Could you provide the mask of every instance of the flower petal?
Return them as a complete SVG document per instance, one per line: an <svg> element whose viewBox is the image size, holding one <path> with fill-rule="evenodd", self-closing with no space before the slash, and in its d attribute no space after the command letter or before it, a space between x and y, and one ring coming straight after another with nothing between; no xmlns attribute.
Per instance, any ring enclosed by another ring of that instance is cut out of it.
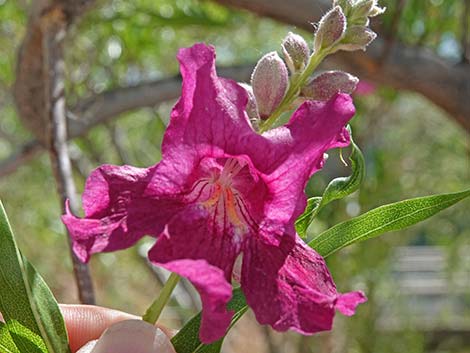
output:
<svg viewBox="0 0 470 353"><path fill-rule="evenodd" d="M293 224L306 207L306 198L304 192L305 187L311 175L323 167L324 159L324 153L331 148L348 146L350 139L345 126L352 117L355 111L350 96L343 94L338 94L327 102L313 101L306 102L297 110L288 124L270 131L266 135L274 144L272 151L277 155L277 159L268 160L268 156L264 156L264 163L270 163L269 167L265 165L266 173L265 181L274 197L266 208L265 214L266 218L282 223L291 225L290 229L286 229L286 233L294 233Z"/></svg>
<svg viewBox="0 0 470 353"><path fill-rule="evenodd" d="M358 305L367 301L367 299L363 292L358 291L356 292L352 292L340 295L337 300L335 307L338 311L340 311L343 315L350 316L354 315L356 309Z"/></svg>
<svg viewBox="0 0 470 353"><path fill-rule="evenodd" d="M83 197L83 206L85 213L85 218L81 219L74 216L68 208L62 219L69 231L73 242L74 251L81 261L86 262L92 253L123 249L131 246L146 234L156 236L161 233L166 222L174 213L181 208L181 203L175 198L157 196L148 194L149 182L157 173L158 165L147 169L125 166L121 167L108 165L104 165L93 171L87 180Z"/></svg>
<svg viewBox="0 0 470 353"><path fill-rule="evenodd" d="M355 292L344 294L339 294L322 257L313 250L304 244L300 238L282 237L279 247L268 245L259 239L255 238L250 239L249 245L244 252L241 283L247 302L254 312L258 321L262 324L270 324L275 329L281 331L291 329L304 334L308 334L331 329L334 315L336 309L350 316L358 304L366 301L365 296L360 292Z"/></svg>
<svg viewBox="0 0 470 353"><path fill-rule="evenodd" d="M227 310L227 304L230 300L232 295L232 286L226 279L223 271L219 268L211 265L205 260L183 260L185 259L156 264L187 278L191 281L200 294L202 303L202 315L200 331L199 335L202 342L207 344L216 341L225 335L230 324L233 312Z"/></svg>
<svg viewBox="0 0 470 353"><path fill-rule="evenodd" d="M193 204L187 206L173 217L172 217L164 231L159 237L155 244L149 252L149 258L152 262L159 263L164 263L184 259L194 259L192 260L204 259L210 264L223 270L226 280L230 281L234 262L241 250L241 242L242 234L239 233L240 230L236 228L227 221L227 217L219 207L214 207L206 208L206 206L199 204Z"/></svg>
<svg viewBox="0 0 470 353"><path fill-rule="evenodd" d="M222 337L229 325L232 314L228 312L226 306L231 296L231 278L234 262L241 249L241 238L240 229L236 228L228 222L228 217L220 207L209 207L199 204L192 204L173 217L148 254L150 261L155 264L188 278L200 293L203 303L202 324L200 334L202 341L207 343Z"/></svg>
<svg viewBox="0 0 470 353"><path fill-rule="evenodd" d="M162 147L164 159L167 152L175 146L187 144L204 154L210 151L215 154L219 149L229 153L238 146L243 134L255 134L250 125L245 109L248 99L246 91L233 81L217 77L215 66L215 51L213 47L202 44L197 44L189 48L180 49L178 56L181 68L181 72L183 79L182 96L172 111L170 124L166 132Z"/></svg>

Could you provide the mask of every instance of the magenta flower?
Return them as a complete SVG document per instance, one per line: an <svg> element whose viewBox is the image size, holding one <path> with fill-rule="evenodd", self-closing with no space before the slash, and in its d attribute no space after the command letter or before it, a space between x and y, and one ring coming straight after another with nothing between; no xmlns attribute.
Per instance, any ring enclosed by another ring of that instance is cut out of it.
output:
<svg viewBox="0 0 470 353"><path fill-rule="evenodd" d="M325 151L331 148L349 145L349 135L344 126L354 114L354 108L349 95L339 94L327 102L308 101L297 110L289 123L260 135L254 131L244 110L247 103L247 92L233 81L217 77L215 69L215 53L212 47L199 44L180 51L178 57L183 78L182 97L173 109L162 147L163 161L147 169L106 165L99 167L88 178L83 198L85 218L79 220L69 212L62 218L71 234L75 253L84 262L94 253L128 248L145 235L155 236L157 240L148 255L152 262L189 279L200 293L203 306L200 339L207 344L225 335L232 313L225 308L232 295L231 282L235 260L243 253L240 282L247 301L261 324L268 324L280 331L291 329L307 335L331 328L335 309L346 315L352 315L357 305L367 300L361 292L342 294L338 292L322 257L303 243L295 232L294 223L306 206L305 186L310 176L322 167Z"/></svg>

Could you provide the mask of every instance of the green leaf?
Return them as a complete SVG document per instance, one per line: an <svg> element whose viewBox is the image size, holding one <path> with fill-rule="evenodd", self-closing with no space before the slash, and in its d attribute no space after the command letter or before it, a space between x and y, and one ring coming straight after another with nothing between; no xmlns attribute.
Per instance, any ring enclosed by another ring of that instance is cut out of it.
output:
<svg viewBox="0 0 470 353"><path fill-rule="evenodd" d="M0 333L1 336L0 341L0 347L6 348L9 351L23 353L23 352L34 353L47 353L47 350L45 346L44 342L41 337L17 321L15 320L10 320L4 327L5 331ZM21 350L18 349L21 347Z"/></svg>
<svg viewBox="0 0 470 353"><path fill-rule="evenodd" d="M398 230L408 227L426 219L464 199L470 195L470 189L461 192L435 195L410 199L386 205L379 207L359 216L338 224L327 230L311 241L309 245L325 257L353 243L366 240L377 236L387 232Z"/></svg>
<svg viewBox="0 0 470 353"><path fill-rule="evenodd" d="M10 333L6 324L0 322L0 352L11 353L21 353L17 348L11 337Z"/></svg>
<svg viewBox="0 0 470 353"><path fill-rule="evenodd" d="M328 185L323 194L322 197L313 197L308 200L306 209L302 215L297 220L295 224L296 230L299 235L304 239L308 227L321 209L329 203L335 200L343 198L351 194L357 190L365 177L365 163L363 155L361 151L354 141L349 127L348 126L351 136L351 141L352 151L349 157L352 171L351 175L347 177L341 177L333 179Z"/></svg>
<svg viewBox="0 0 470 353"><path fill-rule="evenodd" d="M8 330L6 328L4 331L0 328L0 351L4 353L21 353L16 347L16 346L11 339L11 337Z"/></svg>
<svg viewBox="0 0 470 353"><path fill-rule="evenodd" d="M296 220L295 225L296 231L303 239L305 236L308 228L311 223L316 215L319 207L321 203L322 197L312 197L307 200L307 205L305 210L303 214Z"/></svg>
<svg viewBox="0 0 470 353"><path fill-rule="evenodd" d="M361 151L354 141L351 133L351 141L352 151L349 159L351 162L351 166L352 172L350 176L336 178L332 180L324 191L321 202L317 210L319 210L332 201L343 198L353 193L358 189L365 177L365 163L363 155Z"/></svg>
<svg viewBox="0 0 470 353"><path fill-rule="evenodd" d="M223 338L211 344L207 345L203 344L199 339L199 334L201 315L200 312L190 320L172 339L172 343L177 353L219 353L223 342ZM228 309L234 311L234 315L231 322L229 329L236 323L247 310L245 298L240 288L234 289L232 298L228 305Z"/></svg>
<svg viewBox="0 0 470 353"><path fill-rule="evenodd" d="M34 268L21 254L16 244L15 239L1 202L0 203L0 311L3 315L12 339L20 352L33 352L29 342L37 343L40 347L39 352L54 353L65 353L70 352L65 324L57 303L53 295L42 278ZM40 343L32 337L40 337ZM28 336L25 332L29 332Z"/></svg>

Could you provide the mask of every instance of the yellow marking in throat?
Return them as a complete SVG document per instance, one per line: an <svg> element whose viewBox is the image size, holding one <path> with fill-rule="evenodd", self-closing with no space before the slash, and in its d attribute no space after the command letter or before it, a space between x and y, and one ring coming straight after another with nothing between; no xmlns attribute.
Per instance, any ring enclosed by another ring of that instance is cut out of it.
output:
<svg viewBox="0 0 470 353"><path fill-rule="evenodd" d="M203 205L209 208L210 207L214 206L218 201L222 193L222 187L219 183L215 183L214 185L215 191L214 191L209 199L203 202Z"/></svg>
<svg viewBox="0 0 470 353"><path fill-rule="evenodd" d="M227 212L228 217L231 223L238 226L242 225L243 223L238 214L236 208L236 202L235 197L232 190L230 188L226 188L225 191L225 205Z"/></svg>
<svg viewBox="0 0 470 353"><path fill-rule="evenodd" d="M230 222L234 225L239 226L243 225L243 221L241 220L236 208L237 207L236 202L235 196L232 191L230 187L223 187L220 183L215 183L214 186L215 189L210 198L203 203L204 206L208 208L212 208L219 202L220 198L223 198L224 208Z"/></svg>

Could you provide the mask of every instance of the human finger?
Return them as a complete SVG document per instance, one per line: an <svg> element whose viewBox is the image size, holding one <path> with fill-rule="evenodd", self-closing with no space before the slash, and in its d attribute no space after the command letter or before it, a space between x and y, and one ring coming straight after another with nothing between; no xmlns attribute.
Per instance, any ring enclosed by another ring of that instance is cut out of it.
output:
<svg viewBox="0 0 470 353"><path fill-rule="evenodd" d="M99 340L91 342L82 348L78 353L167 353L176 353L169 338L161 329L141 320L126 320L114 324L105 331Z"/></svg>
<svg viewBox="0 0 470 353"><path fill-rule="evenodd" d="M130 314L115 310L102 307L86 305L69 305L61 304L60 306L66 325L69 336L70 347L73 353L75 352L81 347L88 342L99 338L108 327L118 322L131 319L138 319L138 317Z"/></svg>

